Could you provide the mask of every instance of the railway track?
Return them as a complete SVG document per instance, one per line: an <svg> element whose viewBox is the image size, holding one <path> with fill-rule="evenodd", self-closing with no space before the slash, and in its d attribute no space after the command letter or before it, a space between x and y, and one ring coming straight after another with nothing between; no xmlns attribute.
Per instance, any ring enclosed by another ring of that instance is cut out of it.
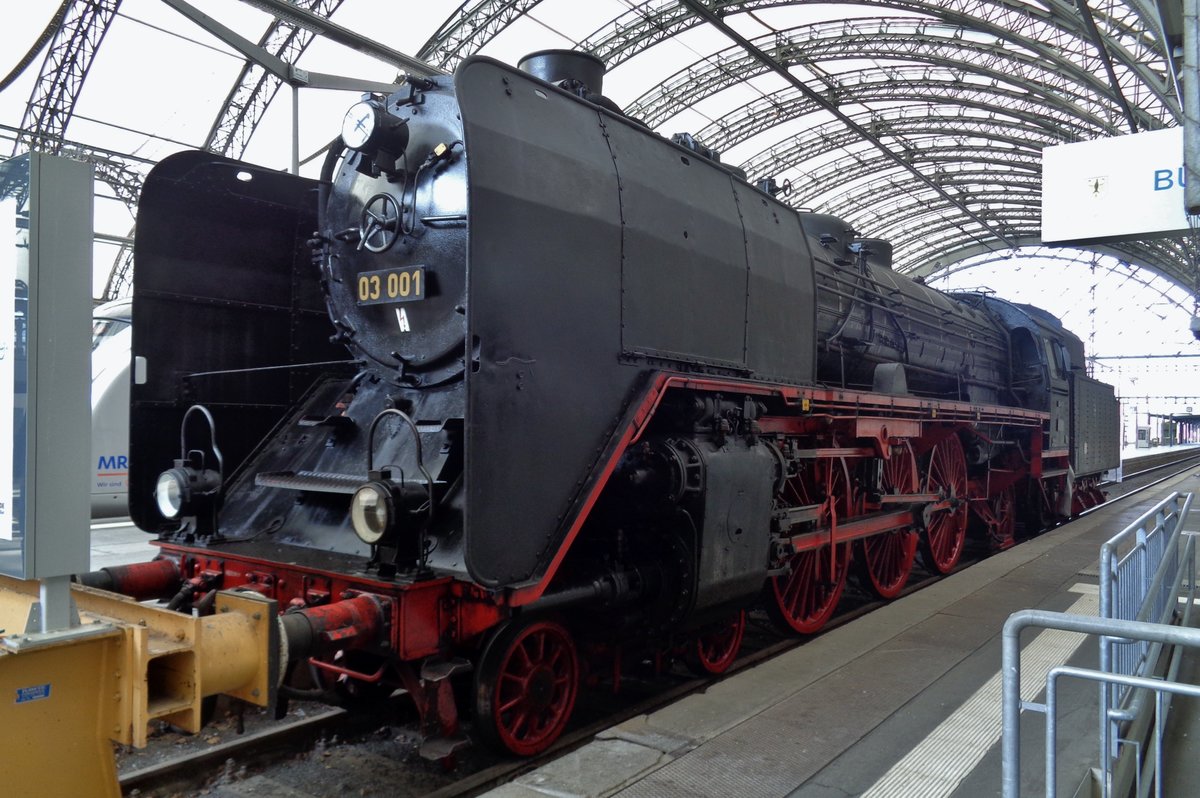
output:
<svg viewBox="0 0 1200 798"><path fill-rule="evenodd" d="M1160 462L1148 462L1141 466L1137 471L1124 475L1122 483L1102 483L1101 488L1110 488L1118 484L1125 484L1151 474L1174 467L1200 464L1200 451L1194 450L1185 450L1180 456ZM1156 461L1155 457L1137 458L1133 463L1141 460Z"/></svg>
<svg viewBox="0 0 1200 798"><path fill-rule="evenodd" d="M551 749L532 759L514 760L471 747L451 764L430 763L419 758L416 715L401 698L366 713L352 713L314 703L296 703L285 721L274 721L263 712L247 709L245 716L228 714L200 735L185 736L163 728L146 752L118 751L121 787L126 795L153 798L198 795L225 798L266 795L311 798L322 796L420 796L424 798L458 798L477 794L512 780L589 741L600 731L639 715L650 713L710 684L712 679L689 676L678 666L665 673L622 676L622 695L589 689L581 694L572 725ZM764 615L754 614L747 626L743 653L727 673L731 675L803 644L810 638L781 638ZM1126 499L1200 465L1199 453L1127 474L1121 483L1104 485L1110 499L1084 515ZM886 603L861 590L847 590L838 615L828 624L828 630L849 623ZM944 578L917 570L901 595L907 595ZM957 572L970 567L986 555L967 551Z"/></svg>

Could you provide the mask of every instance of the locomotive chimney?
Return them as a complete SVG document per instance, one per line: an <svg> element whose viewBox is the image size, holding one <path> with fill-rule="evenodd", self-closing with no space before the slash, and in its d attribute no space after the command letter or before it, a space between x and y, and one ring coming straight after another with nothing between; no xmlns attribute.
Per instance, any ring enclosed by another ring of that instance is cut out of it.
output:
<svg viewBox="0 0 1200 798"><path fill-rule="evenodd" d="M586 52L561 49L549 49L528 54L519 61L517 68L546 82L557 85L565 81L575 81L585 87L589 94L603 95L603 78L606 71L605 65L598 57Z"/></svg>

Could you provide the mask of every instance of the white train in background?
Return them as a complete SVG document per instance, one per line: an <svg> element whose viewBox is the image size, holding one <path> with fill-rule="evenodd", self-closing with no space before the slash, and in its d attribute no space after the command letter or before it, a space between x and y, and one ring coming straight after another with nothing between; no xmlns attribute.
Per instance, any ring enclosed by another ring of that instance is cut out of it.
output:
<svg viewBox="0 0 1200 798"><path fill-rule="evenodd" d="M91 407L92 415L92 462L94 469L91 491L91 512L93 518L128 516L127 501L131 343L131 299L125 298L106 303L95 308L93 313Z"/></svg>

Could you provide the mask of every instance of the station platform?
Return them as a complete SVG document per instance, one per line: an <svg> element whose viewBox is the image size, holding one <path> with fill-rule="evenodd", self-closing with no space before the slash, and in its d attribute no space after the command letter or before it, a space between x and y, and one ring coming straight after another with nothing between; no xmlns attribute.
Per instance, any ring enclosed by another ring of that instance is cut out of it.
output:
<svg viewBox="0 0 1200 798"><path fill-rule="evenodd" d="M670 706L610 728L573 752L486 794L494 798L564 798L568 796L677 798L742 796L979 798L1001 795L1001 630L1010 613L1032 607L1095 616L1098 612L1098 557L1102 544L1172 492L1200 492L1200 467L1112 507L1102 508L821 635L776 658L734 674ZM1067 680L1059 695L1058 794L1072 796L1099 761L1097 687ZM1023 699L1033 700L1050 669L1061 664L1097 667L1097 643L1079 634L1030 631L1023 638ZM1022 796L1044 796L1043 715L1025 712L1022 719ZM1183 794L1193 794L1200 773L1172 773L1170 783L1192 785ZM1196 768L1194 751L1167 762L1169 768ZM1200 531L1199 510L1185 523L1185 530ZM1191 706L1192 719L1174 715L1171 722L1187 729L1197 710Z"/></svg>
<svg viewBox="0 0 1200 798"><path fill-rule="evenodd" d="M1158 455L1164 455L1191 449L1200 451L1200 443L1183 443L1168 446L1138 447L1133 443L1122 448L1120 458L1123 462Z"/></svg>
<svg viewBox="0 0 1200 798"><path fill-rule="evenodd" d="M150 543L155 537L140 530L127 518L115 518L113 519L94 519L91 523L90 569L94 571L102 568L147 561L154 558L159 550Z"/></svg>

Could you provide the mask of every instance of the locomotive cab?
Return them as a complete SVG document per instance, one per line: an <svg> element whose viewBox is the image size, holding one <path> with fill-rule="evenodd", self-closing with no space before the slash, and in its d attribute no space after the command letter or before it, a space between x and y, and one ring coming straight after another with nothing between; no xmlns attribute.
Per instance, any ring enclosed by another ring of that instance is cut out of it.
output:
<svg viewBox="0 0 1200 798"><path fill-rule="evenodd" d="M1071 399L1069 381L1074 370L1082 369L1083 355L1082 342L1064 328L1056 317L1032 306L1008 302L995 297L972 294L960 296L963 300L981 306L997 318L1008 333L1010 347L1011 389L1013 401L1026 408L1051 412L1048 446L1050 450L1065 450L1070 444Z"/></svg>

